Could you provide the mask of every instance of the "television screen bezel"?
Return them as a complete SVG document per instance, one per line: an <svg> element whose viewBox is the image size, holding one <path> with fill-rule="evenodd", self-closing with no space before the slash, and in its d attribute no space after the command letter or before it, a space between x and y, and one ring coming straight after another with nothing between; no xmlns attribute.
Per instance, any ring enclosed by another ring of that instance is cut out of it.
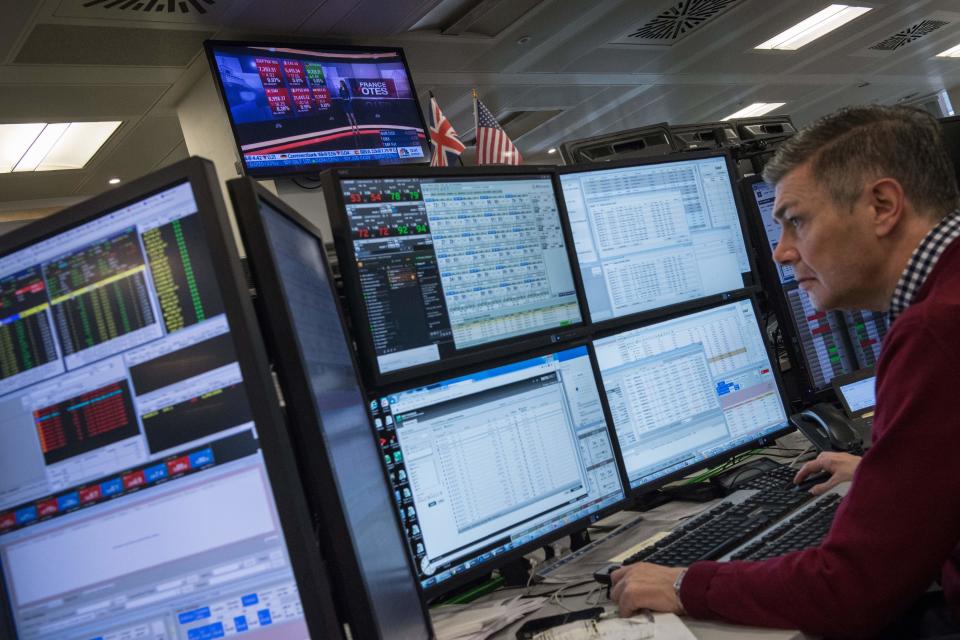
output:
<svg viewBox="0 0 960 640"><path fill-rule="evenodd" d="M283 536L311 638L343 638L343 633L332 598L333 586L327 575L326 564L315 544L311 519L299 479L296 475L291 445L284 426L283 418L242 270L237 249L213 164L208 160L192 157L100 194L49 217L39 220L0 237L0 255L5 255L59 234L155 194L186 183L190 184L210 252L215 277L219 288L253 417ZM17 638L5 579L0 573L0 632L6 627L13 638Z"/></svg>
<svg viewBox="0 0 960 640"><path fill-rule="evenodd" d="M334 281L326 255L321 231L284 201L250 178L239 178L226 182L248 254L248 264L257 289L256 308L268 350L274 354L273 364L289 405L287 414L292 436L298 447L304 483L316 483L306 491L327 525L317 532L324 548L333 555L329 563L340 584L336 596L348 612L354 634L374 637L384 632L366 609L373 605L357 557L365 549L354 546L349 523L329 458L332 446L315 403L307 364L302 360L299 344L291 330L293 323L292 312L283 293L281 278L259 206L261 200L316 241L323 260L332 296L337 296ZM369 431L370 446L377 448L376 461L383 473L384 494L393 511L392 489L382 462L367 406L362 408ZM336 299L337 317L325 321L341 323L354 371L358 369L342 306ZM412 587L418 586L399 517L394 513L392 518L402 542ZM434 638L429 615L421 598L419 614L430 636ZM366 395L358 376L357 387L364 402Z"/></svg>
<svg viewBox="0 0 960 640"><path fill-rule="evenodd" d="M258 179L289 178L300 176L316 176L326 170L344 167L371 167L390 166L413 167L429 165L432 153L429 128L424 112L420 105L411 70L402 48L360 45L324 44L309 40L299 40L293 39L281 42L274 41L220 40L211 39L203 41L209 67L221 104L224 108L230 125L234 146L243 175ZM274 49L300 48L318 51L372 53L397 53L406 71L412 95L411 100L416 107L423 133L425 137L423 144L425 155L413 161L386 165L376 161L365 161L334 163L327 163L312 165L296 165L289 167L270 167L262 169L248 168L241 146L237 126L233 118L216 61L217 47L244 47Z"/></svg>
<svg viewBox="0 0 960 640"><path fill-rule="evenodd" d="M597 331L604 331L608 329L627 325L681 310L689 310L729 299L744 292L757 292L760 287L757 272L755 249L750 239L743 205L738 187L736 166L730 153L725 150L707 150L703 151L683 151L651 157L601 163L582 164L557 167L556 176L558 192L563 206L563 216L569 228L570 222L562 186L562 179L564 175L669 163L716 157L724 158L740 226L741 235L749 265L749 271L741 273L741 279L749 278L751 282L746 282L738 288L664 306L652 308L594 322L584 291L583 305L586 315L585 321ZM574 267L582 284L581 268L574 245Z"/></svg>
<svg viewBox="0 0 960 640"><path fill-rule="evenodd" d="M775 355L766 339L756 293L748 291L743 291L738 294L722 301L701 305L692 309L678 309L654 318L648 318L628 326L621 326L598 332L591 337L591 348L594 341L614 336L618 334L672 320L694 313L709 310L744 301L751 303L764 346L776 384L779 397L785 413L785 421L782 427L767 434L757 436L746 442L709 458L705 458L691 465L632 488L628 471L622 462L624 485L631 498L640 498L684 477L727 461L744 452L773 445L776 440L794 431L795 427L789 419L791 405L778 367L775 363ZM610 411L605 392L601 397L606 411ZM614 444L622 461L619 440L617 439ZM616 439L616 426L612 423L612 412L609 418ZM602 391L602 374L597 363Z"/></svg>
<svg viewBox="0 0 960 640"><path fill-rule="evenodd" d="M560 193L556 191L553 166L530 165L517 167L497 165L478 167L408 167L346 168L326 172L320 177L333 234L354 337L357 342L362 372L369 387L381 387L404 381L427 377L445 371L488 361L494 358L576 339L585 335L589 324L585 314L585 301L571 233ZM380 372L371 333L361 327L370 327L366 309L360 302L363 298L346 208L340 184L342 180L389 178L495 178L500 177L519 178L525 175L545 176L547 180L552 181L559 220L564 239L578 307L581 317L580 322L565 328L550 328L521 336L503 339L459 350L448 358L384 373Z"/></svg>
<svg viewBox="0 0 960 640"><path fill-rule="evenodd" d="M585 347L598 395L623 494L623 498L612 504L559 528L551 530L538 538L498 555L489 561L474 565L440 583L427 587L420 586L419 575L414 566L414 577L425 598L431 601L475 580L544 545L585 528L602 519L628 507L632 497L615 429L604 391L591 338L587 335L578 338L496 358L489 359L453 370L445 370L429 377L395 383L369 394L368 401L372 402L380 397L442 382L454 378L468 376L507 365L578 348ZM411 548L411 562L413 562L413 552Z"/></svg>

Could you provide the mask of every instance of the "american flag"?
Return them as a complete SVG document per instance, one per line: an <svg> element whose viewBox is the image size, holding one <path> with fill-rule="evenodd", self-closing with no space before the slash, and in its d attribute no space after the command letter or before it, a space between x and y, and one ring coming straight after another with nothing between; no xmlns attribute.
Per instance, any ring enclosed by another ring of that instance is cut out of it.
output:
<svg viewBox="0 0 960 640"><path fill-rule="evenodd" d="M520 165L523 160L519 151L485 105L474 95L475 101L477 165L498 164Z"/></svg>
<svg viewBox="0 0 960 640"><path fill-rule="evenodd" d="M458 163L461 154L466 147L460 140L450 121L443 114L436 100L431 93L430 106L430 121L429 130L433 153L430 164L432 166L452 166Z"/></svg>

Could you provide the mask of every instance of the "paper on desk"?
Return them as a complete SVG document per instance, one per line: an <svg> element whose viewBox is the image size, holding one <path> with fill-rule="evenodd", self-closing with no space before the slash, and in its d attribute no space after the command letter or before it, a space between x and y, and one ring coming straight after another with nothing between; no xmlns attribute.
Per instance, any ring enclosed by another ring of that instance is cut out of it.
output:
<svg viewBox="0 0 960 640"><path fill-rule="evenodd" d="M480 605L475 604L463 605L444 605L431 610L431 616L435 633L438 640L482 640L508 625L540 608L548 600L544 598L529 598L523 599L519 596Z"/></svg>
<svg viewBox="0 0 960 640"><path fill-rule="evenodd" d="M696 640L694 636L678 617L672 614L654 614L650 616L637 616L629 618L612 618L595 621L579 621L552 628L534 636L534 640Z"/></svg>

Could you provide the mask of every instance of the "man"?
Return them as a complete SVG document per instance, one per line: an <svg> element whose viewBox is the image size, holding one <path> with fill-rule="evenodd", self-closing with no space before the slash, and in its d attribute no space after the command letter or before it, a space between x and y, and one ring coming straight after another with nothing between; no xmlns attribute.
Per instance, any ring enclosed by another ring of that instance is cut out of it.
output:
<svg viewBox="0 0 960 640"><path fill-rule="evenodd" d="M819 547L760 562L696 562L686 570L639 563L614 572L612 593L623 616L646 608L751 625L791 628L826 636L863 637L882 632L901 638L913 624L903 615L937 579L942 582L944 599L934 611L939 631L955 629L951 614L960 614L960 422L958 418L960 345L960 220L957 185L934 118L913 108L869 106L845 109L821 119L786 142L764 170L764 178L777 187L774 216L783 228L773 258L794 268L798 282L819 308L888 310L893 324L884 342L877 370L877 405L873 425L873 445L861 461L853 456L825 453L799 470L798 479L822 469L833 473L828 486L853 478L828 535ZM900 628L887 626L900 616Z"/></svg>

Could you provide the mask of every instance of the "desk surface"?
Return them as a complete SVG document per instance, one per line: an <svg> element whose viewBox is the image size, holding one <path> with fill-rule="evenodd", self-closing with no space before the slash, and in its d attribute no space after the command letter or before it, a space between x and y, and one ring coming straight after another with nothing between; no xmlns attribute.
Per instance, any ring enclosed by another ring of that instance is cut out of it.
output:
<svg viewBox="0 0 960 640"><path fill-rule="evenodd" d="M695 503L675 501L643 513L621 512L597 523L591 534L596 539L618 526L631 523L630 529L616 538L601 543L585 555L559 569L550 576L552 584L542 584L528 590L520 588L499 590L479 599L477 603L498 601L526 592L531 594L548 593L565 584L573 585L581 581L591 581L569 590L577 595L563 596L560 605L550 600L538 610L491 637L500 640L513 640L517 630L526 619L541 617L597 606L613 609L614 605L592 580L592 572L611 564L611 559L633 549L652 536L673 529L680 521L713 505L717 502ZM746 627L683 617L684 622L696 637L705 640L798 640L810 637L798 631ZM782 446L803 448L807 443L803 440L797 441L788 436Z"/></svg>

